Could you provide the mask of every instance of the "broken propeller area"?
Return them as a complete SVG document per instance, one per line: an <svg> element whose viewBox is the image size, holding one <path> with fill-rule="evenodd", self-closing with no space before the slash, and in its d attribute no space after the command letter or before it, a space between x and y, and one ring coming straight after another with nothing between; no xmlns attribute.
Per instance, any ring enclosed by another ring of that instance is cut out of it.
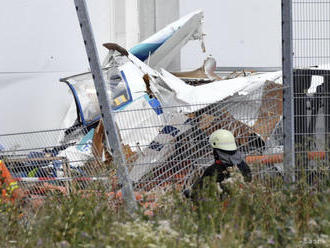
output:
<svg viewBox="0 0 330 248"><path fill-rule="evenodd" d="M129 54L127 50L119 45L115 43L106 43L102 45L110 51L114 50L119 52L121 55L128 56Z"/></svg>

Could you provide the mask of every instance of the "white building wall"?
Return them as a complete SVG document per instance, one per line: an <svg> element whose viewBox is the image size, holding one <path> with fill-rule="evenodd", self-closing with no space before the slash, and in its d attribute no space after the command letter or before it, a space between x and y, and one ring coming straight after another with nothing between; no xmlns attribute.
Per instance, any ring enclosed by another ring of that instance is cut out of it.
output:
<svg viewBox="0 0 330 248"><path fill-rule="evenodd" d="M113 0L111 3L111 41L119 44L127 49L131 48L140 42L144 40L170 23L173 22L179 18L179 0ZM168 69L171 70L180 70L180 53L178 56L173 62Z"/></svg>
<svg viewBox="0 0 330 248"><path fill-rule="evenodd" d="M125 13L126 19L126 44L125 48L130 48L139 43L139 38L140 40L139 33L139 21L138 4L138 0L126 0L126 15Z"/></svg>
<svg viewBox="0 0 330 248"><path fill-rule="evenodd" d="M157 4L155 0L140 0L139 3L139 10L138 8L139 16L139 38L141 41L144 40L153 34L157 31L156 16L156 6Z"/></svg>
<svg viewBox="0 0 330 248"><path fill-rule="evenodd" d="M277 67L281 66L281 0L205 0L201 1L197 0L180 0L180 17L199 8L204 11L204 33L206 33L205 42L207 50L207 54L211 54L217 59L217 66L256 67ZM205 55L201 54L200 44L197 42L192 42L182 49L181 65L183 69L190 69L195 68L200 65Z"/></svg>
<svg viewBox="0 0 330 248"><path fill-rule="evenodd" d="M110 40L111 42L115 42L124 47L126 46L126 1L124 0L111 0L110 3Z"/></svg>
<svg viewBox="0 0 330 248"><path fill-rule="evenodd" d="M60 128L65 112L72 100L72 96L68 92L68 87L58 81L62 77L69 76L73 74L84 72L88 70L88 63L79 25L73 1L61 0L23 0L13 0L9 1L3 1L0 10L0 28L1 32L0 51L0 134L3 133L32 130ZM102 43L109 41L110 35L110 0L89 0L88 5L101 61L107 51L102 47Z"/></svg>
<svg viewBox="0 0 330 248"><path fill-rule="evenodd" d="M140 26L139 24L140 41L144 40L167 25L175 21L180 18L179 0L139 0L139 20ZM177 58L173 60L171 64L167 69L170 71L179 71L181 67L180 66L180 53L178 53Z"/></svg>
<svg viewBox="0 0 330 248"><path fill-rule="evenodd" d="M200 42L196 41L189 42L181 52L181 62L180 57L167 69L175 71L192 69L200 66L207 55L211 54L216 57L218 66L251 67L281 67L281 0L235 0L231 1L225 0L206 0L202 1L198 0L129 0L135 3L138 2L138 16L139 22L138 29L131 29L134 33L126 33L126 38L133 42L126 40L124 46L130 48L138 36L140 42L168 24L196 9L200 9L204 11L204 33L206 33L205 42L207 51L204 55L201 50ZM126 21L130 20L135 25L136 15L132 13L132 9L125 8L125 12L131 14L134 18L125 18ZM127 38L132 35L135 38Z"/></svg>

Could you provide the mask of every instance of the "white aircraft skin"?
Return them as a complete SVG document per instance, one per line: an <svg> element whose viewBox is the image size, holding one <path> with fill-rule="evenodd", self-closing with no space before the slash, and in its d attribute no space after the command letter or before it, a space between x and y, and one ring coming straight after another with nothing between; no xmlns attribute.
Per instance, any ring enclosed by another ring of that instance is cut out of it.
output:
<svg viewBox="0 0 330 248"><path fill-rule="evenodd" d="M134 55L122 56L115 52L113 56L111 57L113 61L118 60L116 63L123 61L117 68L119 78L115 85L111 80L110 69L106 70L104 74L105 80L110 86L108 93L114 112L116 121L119 129L123 129L127 130L121 134L124 143L135 146L139 142L141 143L150 142L152 138L145 140L141 139L141 135L134 128L145 125L161 125L162 119L162 113L157 112L157 108L153 109L151 105L157 99L151 99L147 92L146 84L143 79L144 74L153 75L159 74L147 66L137 58L132 58L138 63L134 63L129 59ZM75 90L80 106L73 102L74 107L80 109L80 122L86 126L95 121L99 118L100 112L96 95L96 91L90 74L85 74L83 79L79 75L65 79ZM64 121L72 125L77 118L77 112L73 107L68 112ZM159 130L151 127L150 132L154 133ZM135 110L134 115L130 114L132 110ZM141 120L137 116L144 116ZM127 129L133 129L130 131Z"/></svg>
<svg viewBox="0 0 330 248"><path fill-rule="evenodd" d="M170 73L163 69L162 69L160 77L173 92L177 99L189 105L206 104L210 104L221 100L225 98L233 95L239 93L240 95L244 95L248 94L261 87L267 80L272 81L276 81L280 83L282 72L280 71L276 72L272 72L231 79L225 80L215 81L210 83L197 86L192 86L187 84L181 79L176 77ZM188 108L186 112L190 112ZM198 110L195 107L194 111Z"/></svg>
<svg viewBox="0 0 330 248"><path fill-rule="evenodd" d="M170 126L177 129L176 137L188 130L189 126L181 125L189 119L186 115L206 106L235 95L247 95L262 87L267 81L274 81L281 84L282 76L282 71L252 75L231 79L214 81L210 83L197 86L189 85L161 67L166 67L173 56L192 36L201 35L200 25L203 16L201 11L197 11L182 19L179 28L177 22L176 31L154 53L149 60L143 62L131 53L127 51L127 57L116 50L110 50L110 55L104 66L114 68L118 72L116 82L112 78L113 74L109 73L110 69L105 70L104 76L109 88L108 95L113 106L116 124L121 132L122 143L130 146L133 151L141 148L145 156L139 157L134 168L130 171L130 178L137 183L141 178L155 167L159 165L161 160L173 151L173 147L169 145L160 150L154 149L149 145L153 142L160 144L168 144L173 139L173 135L166 133L160 134L164 126ZM76 90L76 98L80 103L80 114L84 117L80 121L85 125L96 121L100 114L96 93L91 75L87 73L83 76L73 76L64 80ZM63 121L66 127L72 126L77 118L77 106L74 101ZM69 148L60 155L69 159L69 161L77 159L77 146ZM210 61L205 70L207 76L211 79L217 78L214 74L215 61ZM160 107L170 107L175 105L181 109L179 113L175 107L165 112ZM91 150L89 146L86 153L80 152L81 156L91 156ZM314 89L323 82L316 80L313 84ZM143 78L146 74L149 78L150 87ZM165 29L171 32L171 24ZM147 132L142 127L150 127ZM149 67L148 61L154 66ZM153 39L147 39L149 43ZM139 148L137 144L143 145ZM144 167L139 164L146 164Z"/></svg>

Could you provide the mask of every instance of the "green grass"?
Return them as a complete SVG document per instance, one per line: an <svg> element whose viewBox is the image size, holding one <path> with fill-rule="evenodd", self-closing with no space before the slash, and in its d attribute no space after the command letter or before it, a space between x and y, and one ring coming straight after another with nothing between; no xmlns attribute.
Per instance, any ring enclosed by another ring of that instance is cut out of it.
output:
<svg viewBox="0 0 330 248"><path fill-rule="evenodd" d="M161 194L158 207L154 211L154 215L150 217L144 215L144 208L140 207L135 216L128 215L122 208L115 205L103 195L84 197L78 194L74 194L69 197L59 196L49 197L41 208L36 209L16 207L9 205L2 205L0 216L0 237L1 247L236 247L330 247L330 192L328 187L322 192L315 192L299 186L292 189L273 190L255 182L248 185L237 186L234 182L227 185L228 193L225 197L217 194L216 185L212 184L202 192L200 199L197 204L184 198L176 191Z"/></svg>

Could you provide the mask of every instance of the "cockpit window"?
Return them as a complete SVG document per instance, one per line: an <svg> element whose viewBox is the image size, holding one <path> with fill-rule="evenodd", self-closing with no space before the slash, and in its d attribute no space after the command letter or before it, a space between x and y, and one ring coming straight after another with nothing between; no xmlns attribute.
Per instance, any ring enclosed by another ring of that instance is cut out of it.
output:
<svg viewBox="0 0 330 248"><path fill-rule="evenodd" d="M127 84L126 79L122 71L121 74L123 75L123 79L119 73L113 74L111 76L110 69L107 74L108 83L110 86L110 90L109 90L112 109L116 110L122 107L132 100L131 97L128 85Z"/></svg>
<svg viewBox="0 0 330 248"><path fill-rule="evenodd" d="M90 73L87 74L77 75L66 80L66 82L70 84L70 87L73 93L76 100L76 106L80 114L81 120L84 123L92 121L96 119L100 115L100 111L98 101L94 84L92 77ZM128 104L132 101L131 93L124 73L117 70L115 71L111 71L111 67L107 69L103 70L103 73L106 84L107 91L110 98L110 103L113 110L117 110L123 107Z"/></svg>

